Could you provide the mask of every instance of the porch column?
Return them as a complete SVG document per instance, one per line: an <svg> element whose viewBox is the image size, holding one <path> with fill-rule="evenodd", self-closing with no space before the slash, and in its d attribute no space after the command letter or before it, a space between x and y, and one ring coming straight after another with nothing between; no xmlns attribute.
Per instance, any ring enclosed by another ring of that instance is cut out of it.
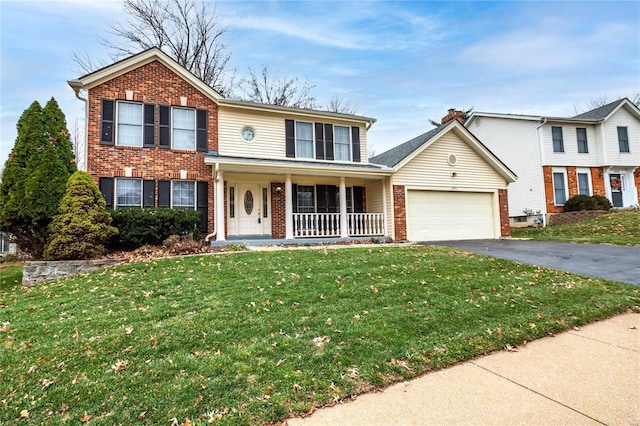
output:
<svg viewBox="0 0 640 426"><path fill-rule="evenodd" d="M224 179L222 170L218 170L217 175L215 178L216 193L215 204L215 217L216 237L216 241L225 241L225 221L224 200L225 196L224 189Z"/></svg>
<svg viewBox="0 0 640 426"><path fill-rule="evenodd" d="M292 190L292 186L291 175L287 174L285 178L285 239L294 239L293 230L293 209Z"/></svg>
<svg viewBox="0 0 640 426"><path fill-rule="evenodd" d="M388 231L389 227L387 223L387 209L386 188L386 178L382 178L382 193L383 215L383 236L387 236Z"/></svg>
<svg viewBox="0 0 640 426"><path fill-rule="evenodd" d="M340 180L339 192L340 212L340 238L349 238L348 222L348 218L346 196L346 188L345 177L341 175Z"/></svg>

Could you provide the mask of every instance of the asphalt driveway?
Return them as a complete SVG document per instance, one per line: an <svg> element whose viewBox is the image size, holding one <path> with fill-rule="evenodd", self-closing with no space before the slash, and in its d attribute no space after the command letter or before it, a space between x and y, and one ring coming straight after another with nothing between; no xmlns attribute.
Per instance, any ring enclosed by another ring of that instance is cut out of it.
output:
<svg viewBox="0 0 640 426"><path fill-rule="evenodd" d="M522 240L502 239L504 240L476 240L454 241L422 242L426 245L441 245L529 264L537 265L589 276L640 285L640 247L633 247L591 244L579 244Z"/></svg>

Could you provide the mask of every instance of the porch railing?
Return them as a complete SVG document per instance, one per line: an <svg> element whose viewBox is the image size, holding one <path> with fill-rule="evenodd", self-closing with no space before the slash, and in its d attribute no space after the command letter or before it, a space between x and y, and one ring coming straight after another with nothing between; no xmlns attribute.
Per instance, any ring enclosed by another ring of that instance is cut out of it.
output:
<svg viewBox="0 0 640 426"><path fill-rule="evenodd" d="M340 213L293 213L293 219L294 237L338 237L341 235L340 222ZM385 222L383 213L350 213L347 215L348 231L348 236L383 236L385 231Z"/></svg>

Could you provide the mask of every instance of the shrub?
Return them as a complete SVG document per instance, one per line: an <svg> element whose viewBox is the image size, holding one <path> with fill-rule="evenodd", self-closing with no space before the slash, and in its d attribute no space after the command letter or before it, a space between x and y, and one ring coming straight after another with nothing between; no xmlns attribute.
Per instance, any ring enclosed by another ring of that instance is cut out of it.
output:
<svg viewBox="0 0 640 426"><path fill-rule="evenodd" d="M564 209L565 212L577 211L588 210L595 210L597 202L593 197L586 195L577 195L570 198L565 202Z"/></svg>
<svg viewBox="0 0 640 426"><path fill-rule="evenodd" d="M166 239L163 243L163 247L167 250L167 254L174 255L189 253L197 253L201 251L204 246L203 241L198 240L194 240L193 236L192 234L182 235L183 236L176 235L172 235Z"/></svg>
<svg viewBox="0 0 640 426"><path fill-rule="evenodd" d="M594 195L592 198L596 200L596 210L611 210L612 206L611 202L606 197L598 195Z"/></svg>
<svg viewBox="0 0 640 426"><path fill-rule="evenodd" d="M99 190L90 174L78 170L69 179L66 186L66 190L59 207L59 214L55 216L49 227L49 242L44 253L45 258L58 260L71 259L88 259L100 256L105 252L104 244L108 242L111 237L117 233L117 229L111 226L112 219L106 211L106 204Z"/></svg>
<svg viewBox="0 0 640 426"><path fill-rule="evenodd" d="M160 245L172 235L182 235L191 234L197 240L200 236L201 215L200 211L162 208L122 208L110 211L113 221L113 225L118 228L119 234L111 241L110 246L120 248L135 248L145 244Z"/></svg>

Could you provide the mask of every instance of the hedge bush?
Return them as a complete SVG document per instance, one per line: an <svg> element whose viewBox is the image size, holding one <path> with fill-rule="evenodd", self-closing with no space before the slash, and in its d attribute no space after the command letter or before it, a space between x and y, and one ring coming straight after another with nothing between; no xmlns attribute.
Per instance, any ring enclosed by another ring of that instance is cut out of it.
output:
<svg viewBox="0 0 640 426"><path fill-rule="evenodd" d="M196 239L200 238L201 215L200 211L163 208L122 208L109 211L113 219L112 225L118 228L119 234L112 239L110 244L110 248L135 248L146 244L155 245L161 245L170 235L185 235L190 234Z"/></svg>
<svg viewBox="0 0 640 426"><path fill-rule="evenodd" d="M567 212L587 210L611 210L611 204L607 198L602 196L577 195L568 199L565 203L564 207L564 211Z"/></svg>

